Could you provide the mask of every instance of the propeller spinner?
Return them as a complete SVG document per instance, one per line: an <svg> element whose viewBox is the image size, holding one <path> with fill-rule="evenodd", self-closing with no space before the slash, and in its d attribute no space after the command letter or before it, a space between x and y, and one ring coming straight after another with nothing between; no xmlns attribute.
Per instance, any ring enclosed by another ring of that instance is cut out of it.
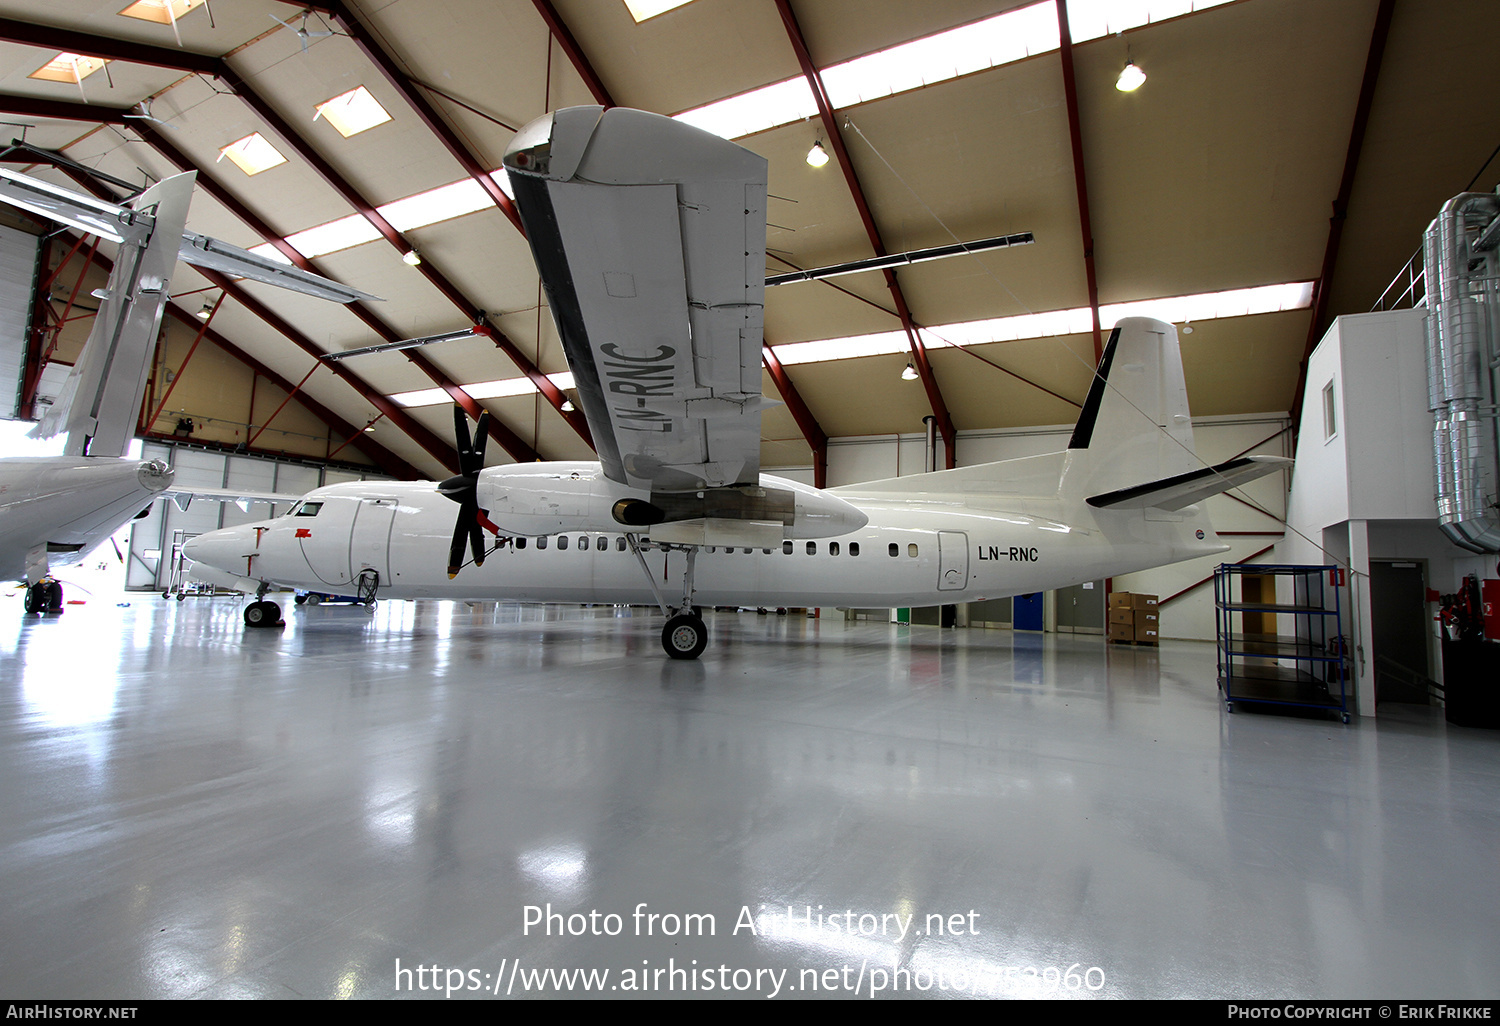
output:
<svg viewBox="0 0 1500 1026"><path fill-rule="evenodd" d="M455 432L461 473L440 483L437 490L460 505L456 520L449 556L448 574L450 579L455 577L463 565L466 540L470 548L475 566L482 566L484 558L481 512L477 504L477 485L483 466L489 414L487 410L481 413L471 442L466 415L461 407L454 406Z"/></svg>

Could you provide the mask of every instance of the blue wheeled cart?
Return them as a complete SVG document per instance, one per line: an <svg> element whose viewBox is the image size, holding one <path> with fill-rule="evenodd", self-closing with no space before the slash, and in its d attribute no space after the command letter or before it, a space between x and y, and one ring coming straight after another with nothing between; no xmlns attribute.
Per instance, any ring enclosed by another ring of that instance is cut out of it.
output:
<svg viewBox="0 0 1500 1026"><path fill-rule="evenodd" d="M1351 720L1348 696L1348 641L1342 623L1342 568L1328 566L1222 564L1214 573L1218 657L1218 686L1228 712L1233 712L1237 702L1323 710L1338 714L1346 725ZM1252 575L1263 592L1265 577L1276 583L1275 595L1247 594L1246 579ZM1292 627L1290 635L1263 629L1266 616L1249 614L1274 614L1273 625ZM1290 592L1291 602L1280 601Z"/></svg>

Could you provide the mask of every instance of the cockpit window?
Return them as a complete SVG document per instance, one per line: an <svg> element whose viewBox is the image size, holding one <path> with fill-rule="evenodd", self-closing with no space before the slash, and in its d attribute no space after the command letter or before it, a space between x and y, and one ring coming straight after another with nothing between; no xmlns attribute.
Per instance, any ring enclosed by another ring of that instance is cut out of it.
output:
<svg viewBox="0 0 1500 1026"><path fill-rule="evenodd" d="M292 515L299 517L312 517L317 515L323 504L322 502L309 501L301 504L293 511Z"/></svg>

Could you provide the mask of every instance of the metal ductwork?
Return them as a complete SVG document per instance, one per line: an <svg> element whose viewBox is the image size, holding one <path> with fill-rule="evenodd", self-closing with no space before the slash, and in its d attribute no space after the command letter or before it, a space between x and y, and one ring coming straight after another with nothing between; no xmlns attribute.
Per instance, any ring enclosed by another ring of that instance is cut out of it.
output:
<svg viewBox="0 0 1500 1026"><path fill-rule="evenodd" d="M1456 544L1475 553L1500 552L1500 526L1493 497L1497 489L1495 396L1500 347L1497 343L1500 258L1495 246L1500 239L1500 196L1488 193L1463 193L1447 202L1425 233L1423 248L1428 315L1425 322L1426 355L1436 477L1436 498L1440 528Z"/></svg>

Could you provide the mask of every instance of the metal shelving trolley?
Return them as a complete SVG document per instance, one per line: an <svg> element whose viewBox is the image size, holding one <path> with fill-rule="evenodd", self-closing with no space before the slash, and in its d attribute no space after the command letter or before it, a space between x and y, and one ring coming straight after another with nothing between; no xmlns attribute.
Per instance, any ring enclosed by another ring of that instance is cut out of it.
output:
<svg viewBox="0 0 1500 1026"><path fill-rule="evenodd" d="M1214 572L1218 657L1218 685L1228 712L1233 712L1236 703L1255 703L1318 709L1339 714L1344 724L1350 721L1347 687L1347 640L1342 627L1342 569L1329 566L1260 565L1223 564ZM1267 596L1262 589L1268 580L1275 583L1277 595ZM1257 594L1247 594L1246 579L1254 575ZM1294 632L1286 636L1277 631L1289 618ZM1291 604L1275 600L1290 590Z"/></svg>

